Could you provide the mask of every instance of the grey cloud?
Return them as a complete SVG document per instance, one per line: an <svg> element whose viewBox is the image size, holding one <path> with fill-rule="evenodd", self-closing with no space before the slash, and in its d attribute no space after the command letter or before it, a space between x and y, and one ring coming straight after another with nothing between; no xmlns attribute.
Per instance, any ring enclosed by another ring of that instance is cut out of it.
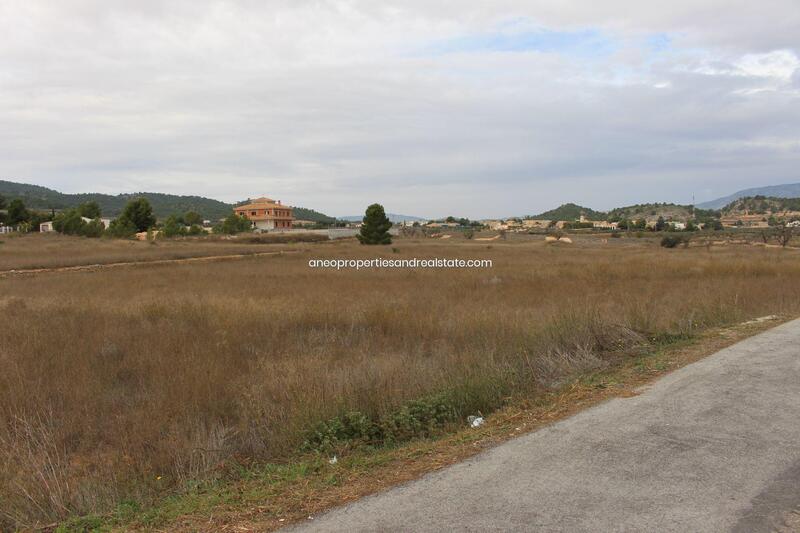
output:
<svg viewBox="0 0 800 533"><path fill-rule="evenodd" d="M757 12L749 3L678 1L663 9L641 3L614 1L590 8L585 2L464 2L455 3L297 2L0 2L0 137L0 178L29 180L71 191L97 190L116 192L146 189L201 194L232 200L262 193L335 214L353 214L374 200L382 200L391 211L433 216L459 214L476 217L532 213L566 201L578 201L601 208L637 201L689 201L694 191L700 200L746 186L799 180L800 152L799 69L785 79L747 74L737 63L748 54L766 54L788 47L789 29L798 30L798 20L787 1L763 2ZM557 53L472 51L427 58L416 53L434 39L480 31L517 16L555 30L578 27L599 27L630 48L611 58L576 57ZM653 55L640 44L649 32L676 32L671 50ZM761 22L768 16L778 21L769 31Z"/></svg>

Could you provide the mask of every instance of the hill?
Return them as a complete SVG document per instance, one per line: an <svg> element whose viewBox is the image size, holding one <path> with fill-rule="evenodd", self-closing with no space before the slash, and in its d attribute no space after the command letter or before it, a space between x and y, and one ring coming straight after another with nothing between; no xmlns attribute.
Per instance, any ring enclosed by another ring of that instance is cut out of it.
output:
<svg viewBox="0 0 800 533"><path fill-rule="evenodd" d="M605 213L598 211L572 203L568 203L562 205L557 208L553 209L532 217L535 219L572 221L580 219L582 215L591 220L604 220L607 216Z"/></svg>
<svg viewBox="0 0 800 533"><path fill-rule="evenodd" d="M155 214L158 218L165 218L169 215L195 211L205 218L214 221L225 217L232 213L233 204L199 196L190 196L148 192L113 195L94 193L67 194L41 186L0 180L0 195L8 199L21 198L28 208L47 210L52 209L59 210L74 207L86 202L93 201L98 203L104 216L115 217L119 215L128 201L134 198L143 197L148 199L152 206ZM295 218L322 222L334 222L334 218L310 209L294 207Z"/></svg>
<svg viewBox="0 0 800 533"><path fill-rule="evenodd" d="M667 203L650 203L646 204L640 204L612 209L608 214L609 220L631 219L636 220L643 218L649 222L654 221L661 217L669 221L678 221L685 222L693 218L693 211L692 206Z"/></svg>
<svg viewBox="0 0 800 533"><path fill-rule="evenodd" d="M794 183L790 184L786 184L758 187L742 190L727 196L710 201L698 204L697 207L708 209L720 209L741 198L761 196L768 197L793 198L800 197L800 183Z"/></svg>
<svg viewBox="0 0 800 533"><path fill-rule="evenodd" d="M736 199L721 209L722 213L727 215L747 212L751 214L772 214L790 211L800 211L800 197L796 198L787 198L760 196L754 196Z"/></svg>

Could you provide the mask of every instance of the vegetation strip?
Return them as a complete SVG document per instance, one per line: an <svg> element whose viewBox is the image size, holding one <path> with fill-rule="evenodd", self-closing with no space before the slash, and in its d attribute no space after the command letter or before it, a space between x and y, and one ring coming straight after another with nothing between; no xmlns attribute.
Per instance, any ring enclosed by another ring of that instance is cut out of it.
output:
<svg viewBox="0 0 800 533"><path fill-rule="evenodd" d="M108 263L101 263L48 268L20 269L16 269L0 271L0 277L11 275L25 275L58 272L93 271L113 268L146 265L162 265L186 263L220 261L245 258L250 257L255 257L279 255L301 252L305 250L280 250L282 251L258 252L211 256L201 256L184 258L168 259L158 259L143 261L131 261Z"/></svg>
<svg viewBox="0 0 800 533"><path fill-rule="evenodd" d="M484 426L436 434L401 445L372 448L357 448L333 462L326 455L314 454L287 464L254 465L239 472L238 479L197 486L187 492L168 497L152 508L143 509L132 503L123 504L110 516L89 516L67 522L56 528L60 532L96 530L104 531L143 530L174 531L273 531L291 523L310 519L328 509L411 480L468 458L496 445L572 415L579 411L615 397L629 397L639 394L639 388L672 371L697 361L739 341L787 321L787 317L771 316L730 327L713 328L696 336L668 338L653 350L614 368L577 377L560 388L537 397L519 399L489 416Z"/></svg>

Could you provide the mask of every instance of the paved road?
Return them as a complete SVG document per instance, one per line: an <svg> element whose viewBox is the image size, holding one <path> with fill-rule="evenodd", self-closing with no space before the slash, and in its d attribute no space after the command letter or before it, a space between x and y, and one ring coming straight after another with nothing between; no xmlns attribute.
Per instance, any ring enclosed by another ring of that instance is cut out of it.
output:
<svg viewBox="0 0 800 533"><path fill-rule="evenodd" d="M330 512L293 529L299 531L611 531L749 532L772 531L780 528L787 512L800 509L800 319L739 343L660 379L638 396L611 400L553 425L503 444L469 460L405 485Z"/></svg>

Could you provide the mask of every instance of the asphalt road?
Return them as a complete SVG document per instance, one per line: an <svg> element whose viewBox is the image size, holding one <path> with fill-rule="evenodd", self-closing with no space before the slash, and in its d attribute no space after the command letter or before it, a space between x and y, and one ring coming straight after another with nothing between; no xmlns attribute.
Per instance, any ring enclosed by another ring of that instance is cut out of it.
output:
<svg viewBox="0 0 800 533"><path fill-rule="evenodd" d="M665 376L634 397L614 399L535 432L505 443L473 458L415 481L332 511L297 526L292 531L619 531L742 532L793 531L800 505L800 319L751 338Z"/></svg>

